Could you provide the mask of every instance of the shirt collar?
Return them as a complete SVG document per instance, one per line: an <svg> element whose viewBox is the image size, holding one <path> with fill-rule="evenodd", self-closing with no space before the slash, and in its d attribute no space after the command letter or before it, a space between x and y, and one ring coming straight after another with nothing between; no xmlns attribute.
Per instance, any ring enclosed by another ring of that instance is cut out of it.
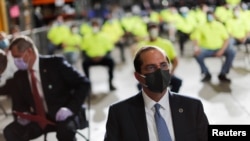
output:
<svg viewBox="0 0 250 141"><path fill-rule="evenodd" d="M143 90L142 88L142 94L144 101L145 107L148 109L152 109L156 103L160 104L163 109L165 110L169 108L169 100L168 89L166 92L162 98L161 98L159 102L156 102L149 97L147 95Z"/></svg>
<svg viewBox="0 0 250 141"><path fill-rule="evenodd" d="M37 56L33 65L33 68L32 68L35 72L39 72L39 56Z"/></svg>

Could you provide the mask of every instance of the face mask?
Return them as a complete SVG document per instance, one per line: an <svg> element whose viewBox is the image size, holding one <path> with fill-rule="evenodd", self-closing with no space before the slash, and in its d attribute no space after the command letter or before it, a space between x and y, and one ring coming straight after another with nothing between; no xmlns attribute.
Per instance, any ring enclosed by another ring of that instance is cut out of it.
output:
<svg viewBox="0 0 250 141"><path fill-rule="evenodd" d="M157 28L155 28L150 30L149 29L149 33L150 37L154 38L154 39L158 37L159 33Z"/></svg>
<svg viewBox="0 0 250 141"><path fill-rule="evenodd" d="M28 68L28 63L25 62L23 58L24 57L19 57L21 58L14 58L14 62L16 66L19 70L27 70ZM25 56L25 52L24 55L22 56Z"/></svg>
<svg viewBox="0 0 250 141"><path fill-rule="evenodd" d="M212 15L208 15L207 18L208 22L210 22L214 20L214 17Z"/></svg>
<svg viewBox="0 0 250 141"><path fill-rule="evenodd" d="M9 44L9 40L7 39L3 39L5 40L1 40L0 43L0 49L4 49L8 48Z"/></svg>
<svg viewBox="0 0 250 141"><path fill-rule="evenodd" d="M148 16L146 16L142 17L142 18L144 22L144 23L148 23L150 20Z"/></svg>
<svg viewBox="0 0 250 141"><path fill-rule="evenodd" d="M28 64L22 59L24 58L14 58L14 62L16 66L19 70L27 70L28 68Z"/></svg>
<svg viewBox="0 0 250 141"><path fill-rule="evenodd" d="M234 15L237 19L240 15L240 12L238 11L234 11Z"/></svg>
<svg viewBox="0 0 250 141"><path fill-rule="evenodd" d="M153 92L162 93L168 86L170 82L171 76L168 70L165 70L159 69L154 72L145 74L143 77L145 77L146 83L146 88L147 86L149 90L150 89Z"/></svg>
<svg viewBox="0 0 250 141"><path fill-rule="evenodd" d="M78 32L78 28L72 28L72 33L77 34Z"/></svg>
<svg viewBox="0 0 250 141"><path fill-rule="evenodd" d="M95 33L99 32L100 28L99 30L99 27L95 26L93 28L93 32Z"/></svg>

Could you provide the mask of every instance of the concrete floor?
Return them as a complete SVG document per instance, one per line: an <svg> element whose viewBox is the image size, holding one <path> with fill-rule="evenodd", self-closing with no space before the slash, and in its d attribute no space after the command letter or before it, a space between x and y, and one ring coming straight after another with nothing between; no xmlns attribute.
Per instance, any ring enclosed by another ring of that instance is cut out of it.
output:
<svg viewBox="0 0 250 141"><path fill-rule="evenodd" d="M180 91L181 95L187 95L198 98L203 102L204 108L209 120L210 124L250 124L250 82L250 56L246 57L244 53L244 48L239 50L233 64L233 67L228 75L232 80L232 84L224 84L219 82L217 77L222 63L221 59L213 58L206 59L206 62L212 74L212 78L211 83L202 83L201 80L200 70L196 62L192 56L192 49L187 46L184 57L180 57L179 66L176 71L176 75L183 79L183 85ZM108 81L107 70L103 67L97 66L91 68L90 74L90 78L93 84L93 91L90 99L91 101L91 105L89 113L90 129L86 129L79 131L86 136L90 135L90 141L102 141L105 133L105 126L109 105L116 102L136 94L138 91L136 87L137 82L133 75L134 71L132 61L132 56L128 47L126 50L126 55L127 59L125 63L120 63L119 51L115 49L112 55L113 55L117 64L114 76L114 83L118 90L109 93L107 79ZM6 124L12 121L12 116L5 117L0 109L0 141L4 141L2 131ZM9 114L10 112L10 104L9 99L1 98L0 100L6 109ZM55 134L49 132L48 137L49 141L56 141ZM32 141L42 141L43 137L38 138ZM78 135L77 136L78 140L84 141L84 139ZM76 67L81 71L82 71L80 67Z"/></svg>

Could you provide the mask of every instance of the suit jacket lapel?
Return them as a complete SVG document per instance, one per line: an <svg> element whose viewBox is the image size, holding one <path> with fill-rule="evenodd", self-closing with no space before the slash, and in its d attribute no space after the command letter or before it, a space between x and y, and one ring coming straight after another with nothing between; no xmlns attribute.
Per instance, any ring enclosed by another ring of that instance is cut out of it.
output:
<svg viewBox="0 0 250 141"><path fill-rule="evenodd" d="M184 110L184 106L183 108L179 102L178 98L176 97L172 94L171 93L170 91L169 93L169 99L171 112L172 116L173 126L174 132L176 139L176 141L178 140L178 137L182 135L181 131L176 129L180 128L179 127L183 125L183 123L181 122L186 121L182 119L185 118L181 115Z"/></svg>
<svg viewBox="0 0 250 141"><path fill-rule="evenodd" d="M44 63L44 59L46 59L41 56L39 56L39 63L40 77L43 89L44 94L47 94L48 90L47 92L48 88L47 79L45 79L49 76L46 76L47 71L48 71L45 64Z"/></svg>
<svg viewBox="0 0 250 141"><path fill-rule="evenodd" d="M141 92L135 96L133 100L131 105L132 105L129 110L134 120L134 123L137 129L140 140L141 141L149 141L148 129L147 126L146 115L144 105L143 96L142 98L142 94Z"/></svg>

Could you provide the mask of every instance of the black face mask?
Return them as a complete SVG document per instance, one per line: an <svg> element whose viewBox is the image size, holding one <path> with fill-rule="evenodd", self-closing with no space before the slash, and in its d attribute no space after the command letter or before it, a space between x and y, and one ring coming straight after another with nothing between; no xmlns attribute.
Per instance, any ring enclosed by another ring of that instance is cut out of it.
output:
<svg viewBox="0 0 250 141"><path fill-rule="evenodd" d="M169 72L169 70L163 70L159 69L154 72L145 74L146 86L149 89L153 92L162 93L168 86L170 82L171 76Z"/></svg>

